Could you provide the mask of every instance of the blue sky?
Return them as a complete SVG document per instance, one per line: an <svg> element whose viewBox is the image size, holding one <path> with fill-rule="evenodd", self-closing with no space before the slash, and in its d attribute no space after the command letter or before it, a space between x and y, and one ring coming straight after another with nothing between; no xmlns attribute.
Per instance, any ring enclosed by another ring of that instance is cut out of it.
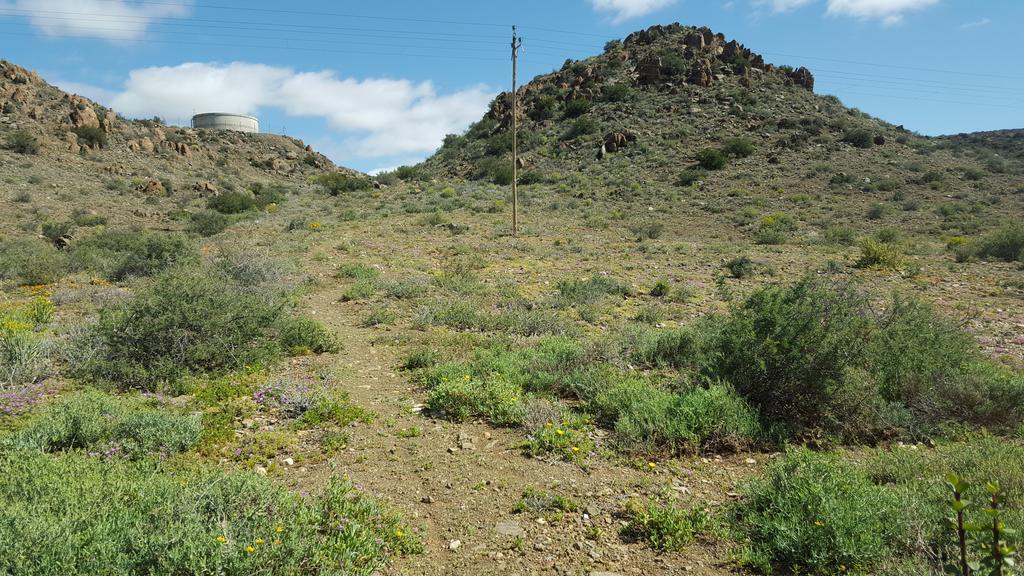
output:
<svg viewBox="0 0 1024 576"><path fill-rule="evenodd" d="M817 75L817 92L835 94L846 104L928 135L1024 126L1024 75L1019 66L1019 27L1024 21L1024 1L1007 0L521 0L516 2L379 0L375 2L191 0L0 0L0 56L35 70L58 86L93 98L132 118L159 115L172 123L187 123L193 111L228 111L258 114L264 130L302 138L344 165L367 171L416 162L432 153L445 133L459 132L482 114L491 98L509 85L510 24L518 23L524 42L519 68L523 79L558 68L566 58L580 58L599 53L605 41L660 22L705 25L747 45L776 64L805 65Z"/></svg>

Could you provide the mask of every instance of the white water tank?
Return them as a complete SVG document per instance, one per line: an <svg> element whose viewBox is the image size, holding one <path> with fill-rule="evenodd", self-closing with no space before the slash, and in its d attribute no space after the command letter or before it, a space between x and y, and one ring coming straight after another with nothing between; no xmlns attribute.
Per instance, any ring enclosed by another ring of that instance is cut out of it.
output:
<svg viewBox="0 0 1024 576"><path fill-rule="evenodd" d="M192 128L224 130L231 130L252 133L259 133L259 121L256 117L247 115L228 113L205 113L192 116Z"/></svg>

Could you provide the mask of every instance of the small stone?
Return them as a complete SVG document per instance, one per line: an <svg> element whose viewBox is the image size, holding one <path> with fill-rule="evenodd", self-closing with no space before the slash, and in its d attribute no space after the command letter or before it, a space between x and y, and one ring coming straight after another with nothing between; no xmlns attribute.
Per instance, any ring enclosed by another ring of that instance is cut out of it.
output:
<svg viewBox="0 0 1024 576"><path fill-rule="evenodd" d="M283 460L283 463L287 466L293 466L295 463L293 458L289 457L288 457Z"/></svg>
<svg viewBox="0 0 1024 576"><path fill-rule="evenodd" d="M540 542L538 542L533 545L534 550L539 551L544 551L546 548L544 544Z"/></svg>
<svg viewBox="0 0 1024 576"><path fill-rule="evenodd" d="M748 458L745 459L745 463L749 465L753 465L756 464L756 460L748 457Z"/></svg>
<svg viewBox="0 0 1024 576"><path fill-rule="evenodd" d="M525 535L525 531L516 521L498 521L495 526L495 531L500 535L512 537L521 537Z"/></svg>
<svg viewBox="0 0 1024 576"><path fill-rule="evenodd" d="M424 496L421 500L422 503L429 504L434 503L434 500L435 501L433 497L428 495L429 496Z"/></svg>
<svg viewBox="0 0 1024 576"><path fill-rule="evenodd" d="M461 547L462 543L460 540L456 539L449 541L448 548L450 551L454 551Z"/></svg>
<svg viewBox="0 0 1024 576"><path fill-rule="evenodd" d="M260 475L266 476L268 472L266 467L257 465L256 467L255 465L255 472Z"/></svg>

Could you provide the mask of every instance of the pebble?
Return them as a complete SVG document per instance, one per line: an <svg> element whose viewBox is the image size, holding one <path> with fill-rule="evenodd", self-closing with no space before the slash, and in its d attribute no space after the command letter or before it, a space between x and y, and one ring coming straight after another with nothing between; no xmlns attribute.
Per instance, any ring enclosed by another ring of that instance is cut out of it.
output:
<svg viewBox="0 0 1024 576"><path fill-rule="evenodd" d="M449 541L448 548L450 551L454 551L461 547L462 543L460 540L456 539Z"/></svg>
<svg viewBox="0 0 1024 576"><path fill-rule="evenodd" d="M289 457L288 457L283 460L283 463L287 466L293 466L295 463L293 458Z"/></svg>
<svg viewBox="0 0 1024 576"><path fill-rule="evenodd" d="M258 465L254 467L257 474L265 476L268 473L267 468Z"/></svg>
<svg viewBox="0 0 1024 576"><path fill-rule="evenodd" d="M495 526L495 531L500 535L512 537L521 537L525 535L525 531L516 521L498 521Z"/></svg>
<svg viewBox="0 0 1024 576"><path fill-rule="evenodd" d="M433 497L428 495L421 498L421 502L426 504L430 504L434 502L434 498Z"/></svg>

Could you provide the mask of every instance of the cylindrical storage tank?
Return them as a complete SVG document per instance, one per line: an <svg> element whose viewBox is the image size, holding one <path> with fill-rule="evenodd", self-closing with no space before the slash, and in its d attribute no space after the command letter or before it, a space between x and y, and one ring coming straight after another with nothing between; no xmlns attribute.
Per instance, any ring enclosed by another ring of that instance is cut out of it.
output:
<svg viewBox="0 0 1024 576"><path fill-rule="evenodd" d="M230 130L253 133L259 133L259 120L255 117L246 115L227 113L204 113L193 116L192 123L193 128L224 130Z"/></svg>

